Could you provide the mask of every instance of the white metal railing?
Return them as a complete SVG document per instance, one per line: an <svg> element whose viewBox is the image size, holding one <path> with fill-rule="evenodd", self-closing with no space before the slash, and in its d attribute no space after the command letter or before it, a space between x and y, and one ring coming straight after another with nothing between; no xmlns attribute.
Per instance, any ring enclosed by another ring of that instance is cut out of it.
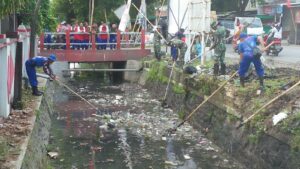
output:
<svg viewBox="0 0 300 169"><path fill-rule="evenodd" d="M118 45L118 41L121 46L121 48L131 48L141 46L141 32L120 32L120 39L118 40L118 34L116 33L94 33L96 34L89 33L85 33L69 32L69 34L66 32L46 32L40 37L45 39L40 39L39 45L45 49L66 49L67 45L70 45L70 49L74 49L78 48L79 45L83 45L80 48L84 45L84 48L91 48L93 44L96 45L97 49L100 45L105 45L109 48L112 45ZM100 36L104 34L107 34L108 38L107 37L107 42L101 42L101 40ZM112 43L111 39L113 35L114 40ZM76 37L76 35L80 35L82 37ZM95 37L94 43L92 37L95 36L94 39ZM69 40L69 43L66 41ZM43 43L42 45L40 44Z"/></svg>

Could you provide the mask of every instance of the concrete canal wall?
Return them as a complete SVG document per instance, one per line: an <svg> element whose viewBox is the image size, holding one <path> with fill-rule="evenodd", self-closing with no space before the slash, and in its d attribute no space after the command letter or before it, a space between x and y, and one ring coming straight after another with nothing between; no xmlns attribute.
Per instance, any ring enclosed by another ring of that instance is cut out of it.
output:
<svg viewBox="0 0 300 169"><path fill-rule="evenodd" d="M54 92L53 87L54 89L54 84L49 82L45 85L45 92L40 101L39 105L35 111L36 111L36 118L32 132L30 136L29 135L29 140L24 158L22 162L22 169L36 169L47 168L48 164L47 153L47 147L50 134L51 120L51 115L53 112L53 108L52 101Z"/></svg>
<svg viewBox="0 0 300 169"><path fill-rule="evenodd" d="M231 82L218 94L214 97L193 116L189 122L196 128L200 130L217 145L250 168L255 169L277 169L300 168L299 158L300 160L299 145L299 133L293 134L282 129L289 124L284 123L275 127L269 119L273 119L269 114L276 114L284 110L288 110L294 113L299 113L299 109L291 111L292 107L289 102L296 98L297 91L281 99L263 113L270 116L257 115L250 123L239 129L236 128L237 124L259 108L262 104L252 105L257 102L266 102L274 95L268 89L264 95L259 97L251 95L252 91L244 91ZM210 76L202 75L196 78L185 74L179 69L175 69L166 102L174 111L176 110L180 117L184 118L218 87L222 83L215 83L219 80L214 79ZM170 69L168 69L160 63L154 62L145 62L145 71L142 75L139 82L147 88L158 99L162 99L166 88L168 77L170 73Z"/></svg>

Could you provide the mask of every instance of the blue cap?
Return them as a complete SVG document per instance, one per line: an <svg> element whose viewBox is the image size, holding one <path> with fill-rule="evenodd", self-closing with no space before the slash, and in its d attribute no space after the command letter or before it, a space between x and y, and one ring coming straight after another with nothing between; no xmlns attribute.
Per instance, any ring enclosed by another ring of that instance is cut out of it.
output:
<svg viewBox="0 0 300 169"><path fill-rule="evenodd" d="M245 33L241 33L239 37L240 39L243 38L243 39L247 37L247 34Z"/></svg>
<svg viewBox="0 0 300 169"><path fill-rule="evenodd" d="M51 54L48 58L49 60L54 62L55 60L56 62L56 56L53 54Z"/></svg>

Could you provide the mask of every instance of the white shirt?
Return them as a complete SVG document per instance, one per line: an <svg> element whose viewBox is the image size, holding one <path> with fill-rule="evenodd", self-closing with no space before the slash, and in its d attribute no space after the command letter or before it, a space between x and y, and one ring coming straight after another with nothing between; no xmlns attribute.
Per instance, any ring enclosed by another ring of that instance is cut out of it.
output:
<svg viewBox="0 0 300 169"><path fill-rule="evenodd" d="M273 27L271 30L272 33L274 33L274 38L282 39L282 26L278 31L276 27Z"/></svg>

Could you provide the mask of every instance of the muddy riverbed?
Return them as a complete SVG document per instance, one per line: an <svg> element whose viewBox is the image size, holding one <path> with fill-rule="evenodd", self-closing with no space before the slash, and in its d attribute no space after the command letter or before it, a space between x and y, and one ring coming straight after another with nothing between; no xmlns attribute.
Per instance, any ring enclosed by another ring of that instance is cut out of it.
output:
<svg viewBox="0 0 300 169"><path fill-rule="evenodd" d="M73 89L100 109L97 111L74 95L61 87L56 87L54 98L55 115L52 119L51 137L49 142L48 151L52 153L51 166L57 169L83 169L87 168L92 169L145 169L149 168L158 169L227 169L241 169L246 168L226 154L209 140L201 133L195 130L187 123L180 128L175 134L170 135L166 135L166 130L175 126L181 121L176 113L170 108L163 108L158 100L151 98L150 94L147 90L136 84L126 83L114 86L102 86L99 82L87 80L79 83L73 81L68 83Z"/></svg>

